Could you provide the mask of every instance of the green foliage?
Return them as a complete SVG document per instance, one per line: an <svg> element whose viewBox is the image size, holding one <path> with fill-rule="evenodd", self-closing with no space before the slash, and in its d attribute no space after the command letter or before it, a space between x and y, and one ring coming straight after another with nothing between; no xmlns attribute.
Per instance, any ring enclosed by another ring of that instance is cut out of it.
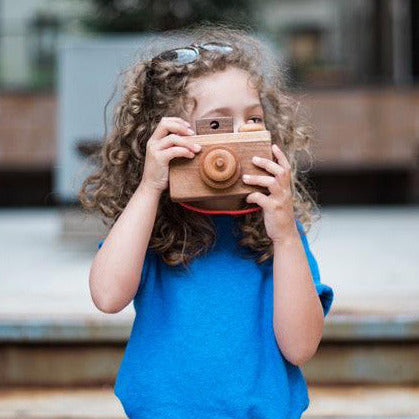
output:
<svg viewBox="0 0 419 419"><path fill-rule="evenodd" d="M238 25L244 24L251 28L255 24L253 8L249 0L238 0L232 1L218 0L122 0L92 0L93 6L93 12L81 20L87 30L94 32L116 32L127 33L149 31L172 30L177 29L204 21L209 21L213 23L222 23Z"/></svg>

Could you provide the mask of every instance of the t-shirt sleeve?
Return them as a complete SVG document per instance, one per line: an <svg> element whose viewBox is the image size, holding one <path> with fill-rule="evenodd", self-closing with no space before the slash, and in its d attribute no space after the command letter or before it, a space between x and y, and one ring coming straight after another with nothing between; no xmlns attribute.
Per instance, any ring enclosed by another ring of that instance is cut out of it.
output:
<svg viewBox="0 0 419 419"><path fill-rule="evenodd" d="M325 316L328 314L332 305L334 294L332 287L321 282L320 278L320 274L317 262L309 246L308 240L306 235L303 229L302 223L298 220L296 220L297 225L300 235L306 254L317 293L319 295Z"/></svg>

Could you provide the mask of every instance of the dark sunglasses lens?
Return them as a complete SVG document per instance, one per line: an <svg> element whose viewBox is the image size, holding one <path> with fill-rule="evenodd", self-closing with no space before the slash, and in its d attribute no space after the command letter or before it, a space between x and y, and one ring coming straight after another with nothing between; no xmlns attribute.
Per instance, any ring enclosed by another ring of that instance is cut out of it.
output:
<svg viewBox="0 0 419 419"><path fill-rule="evenodd" d="M177 49L171 50L161 53L158 58L169 61L174 61L180 64L184 64L189 63L195 60L197 56L197 54L196 50L189 48L181 48Z"/></svg>
<svg viewBox="0 0 419 419"><path fill-rule="evenodd" d="M202 47L207 50L213 52L217 52L227 54L233 51L233 49L231 46L217 43L205 43L207 44L203 44Z"/></svg>

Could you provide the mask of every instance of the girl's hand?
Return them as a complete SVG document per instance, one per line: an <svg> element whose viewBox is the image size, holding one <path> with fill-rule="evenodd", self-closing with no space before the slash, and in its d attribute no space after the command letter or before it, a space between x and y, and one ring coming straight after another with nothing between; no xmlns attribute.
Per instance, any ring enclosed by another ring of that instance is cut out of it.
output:
<svg viewBox="0 0 419 419"><path fill-rule="evenodd" d="M160 193L168 187L169 163L172 158L177 157L186 157L193 158L196 152L200 151L201 147L199 144L197 148L194 147L194 143L183 138L179 135L193 135L194 133L189 123L180 117L163 117L160 121L146 145L146 155L143 174L141 183L147 187L156 190Z"/></svg>
<svg viewBox="0 0 419 419"><path fill-rule="evenodd" d="M290 184L290 177L291 167L285 156L276 144L272 148L278 163L268 159L259 157L255 159L254 155L252 162L268 171L273 176L255 175L243 175L243 181L247 184L255 184L266 187L272 193L268 196L260 192L250 193L246 198L247 203L254 202L263 208L265 226L268 236L275 242L282 242L289 237L299 233L295 222L292 195Z"/></svg>

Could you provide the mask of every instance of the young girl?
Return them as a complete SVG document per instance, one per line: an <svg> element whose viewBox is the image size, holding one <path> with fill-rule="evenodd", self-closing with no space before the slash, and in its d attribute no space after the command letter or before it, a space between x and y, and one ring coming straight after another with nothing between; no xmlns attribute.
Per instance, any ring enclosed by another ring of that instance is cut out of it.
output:
<svg viewBox="0 0 419 419"><path fill-rule="evenodd" d="M321 339L325 316L329 312L333 298L332 288L320 282L318 266L308 244L303 223L310 224L313 202L299 179L296 152L307 149L311 138L296 117L296 104L285 92L277 65L261 43L243 31L224 27L208 28L193 32L194 44L175 50L170 50L136 64L126 81L124 95L115 112L114 129L103 145L99 170L83 182L79 197L86 208L100 210L111 227L106 239L101 241L90 271L89 284L94 304L105 313L117 313L133 300L136 316L116 380L114 389L128 417L147 419L166 418L197 419L258 418L262 419L299 418L309 404L307 387L300 366L314 356ZM247 184L265 186L270 193L253 192L241 199L215 199L185 203L172 203L168 189L169 161L177 157L196 158L201 150L188 140L198 119L210 116L233 116L235 133L243 124L258 123L271 132L274 160L256 159L253 163L267 173L239 179Z"/></svg>

